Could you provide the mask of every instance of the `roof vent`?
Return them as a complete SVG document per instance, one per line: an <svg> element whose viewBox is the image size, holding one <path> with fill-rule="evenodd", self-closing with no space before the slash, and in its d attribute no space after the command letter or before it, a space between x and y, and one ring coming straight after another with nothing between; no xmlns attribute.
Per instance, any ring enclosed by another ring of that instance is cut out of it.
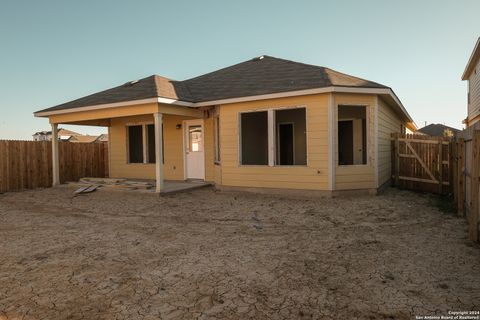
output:
<svg viewBox="0 0 480 320"><path fill-rule="evenodd" d="M124 85L128 86L131 86L139 82L139 80L133 80L128 82Z"/></svg>
<svg viewBox="0 0 480 320"><path fill-rule="evenodd" d="M265 58L265 57L263 54L262 56L256 57L251 60L253 61L259 61Z"/></svg>

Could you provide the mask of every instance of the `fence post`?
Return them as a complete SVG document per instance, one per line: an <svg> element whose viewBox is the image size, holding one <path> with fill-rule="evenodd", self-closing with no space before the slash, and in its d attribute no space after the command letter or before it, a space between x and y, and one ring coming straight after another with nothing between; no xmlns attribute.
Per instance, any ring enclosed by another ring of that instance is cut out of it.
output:
<svg viewBox="0 0 480 320"><path fill-rule="evenodd" d="M479 208L480 196L479 192L480 184L480 131L476 130L473 134L472 139L472 161L471 184L471 205L469 217L469 229L470 239L476 242L480 241L479 240Z"/></svg>
<svg viewBox="0 0 480 320"><path fill-rule="evenodd" d="M458 196L457 187L456 189L458 179L457 176L457 166L458 164L456 160L457 152L457 143L455 138L452 138L449 143L448 148L449 148L448 152L449 156L448 160L449 164L448 163L449 177L449 187L450 191L453 195L454 199L454 204L457 204L458 200Z"/></svg>
<svg viewBox="0 0 480 320"><path fill-rule="evenodd" d="M398 187L399 185L399 134L395 134L395 186Z"/></svg>
<svg viewBox="0 0 480 320"><path fill-rule="evenodd" d="M464 168L465 162L464 158L465 152L465 145L464 138L459 138L456 152L457 166L457 183L455 186L457 194L457 215L461 217L465 216L464 215L465 195L465 179Z"/></svg>
<svg viewBox="0 0 480 320"><path fill-rule="evenodd" d="M441 138L439 139L438 158L438 163L439 179L438 191L441 196L443 193L443 138Z"/></svg>

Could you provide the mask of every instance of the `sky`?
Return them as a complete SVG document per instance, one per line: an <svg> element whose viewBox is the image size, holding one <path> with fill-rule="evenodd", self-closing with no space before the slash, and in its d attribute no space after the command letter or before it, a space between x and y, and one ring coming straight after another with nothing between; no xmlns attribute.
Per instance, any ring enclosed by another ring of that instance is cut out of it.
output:
<svg viewBox="0 0 480 320"><path fill-rule="evenodd" d="M281 58L327 67L389 86L394 90L419 127L426 123L441 123L461 129L466 114L467 102L466 82L460 79L480 32L480 0L413 0L395 1L391 0L285 1L244 0L240 1L212 0L193 1L113 0L51 1L0 0L0 139L30 139L34 131L51 130L47 118L34 118L33 112L156 73L177 80L183 80L265 54ZM61 126L85 134L105 133L105 128L70 126Z"/></svg>

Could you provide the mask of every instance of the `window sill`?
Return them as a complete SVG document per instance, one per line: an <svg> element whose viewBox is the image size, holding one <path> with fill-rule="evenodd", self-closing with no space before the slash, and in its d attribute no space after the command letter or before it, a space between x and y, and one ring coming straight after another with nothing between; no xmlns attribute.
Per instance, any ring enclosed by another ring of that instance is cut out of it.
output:
<svg viewBox="0 0 480 320"><path fill-rule="evenodd" d="M276 165L272 166L266 165L238 165L238 167L254 167L271 168L299 168L297 167L306 168L310 166L306 165Z"/></svg>
<svg viewBox="0 0 480 320"><path fill-rule="evenodd" d="M146 163L140 162L142 163L125 163L128 165L155 165L155 163Z"/></svg>
<svg viewBox="0 0 480 320"><path fill-rule="evenodd" d="M342 168L357 167L368 167L371 165L367 164L359 164L355 165L337 165L337 168Z"/></svg>

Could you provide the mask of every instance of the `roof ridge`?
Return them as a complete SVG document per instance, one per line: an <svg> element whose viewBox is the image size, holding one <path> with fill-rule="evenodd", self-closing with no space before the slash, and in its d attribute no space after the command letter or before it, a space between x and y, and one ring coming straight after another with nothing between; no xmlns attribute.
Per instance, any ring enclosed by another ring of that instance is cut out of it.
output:
<svg viewBox="0 0 480 320"><path fill-rule="evenodd" d="M268 55L263 55L263 57L266 57L291 63L303 65L313 67L326 69L326 67L312 64L301 62L293 60L280 58Z"/></svg>

